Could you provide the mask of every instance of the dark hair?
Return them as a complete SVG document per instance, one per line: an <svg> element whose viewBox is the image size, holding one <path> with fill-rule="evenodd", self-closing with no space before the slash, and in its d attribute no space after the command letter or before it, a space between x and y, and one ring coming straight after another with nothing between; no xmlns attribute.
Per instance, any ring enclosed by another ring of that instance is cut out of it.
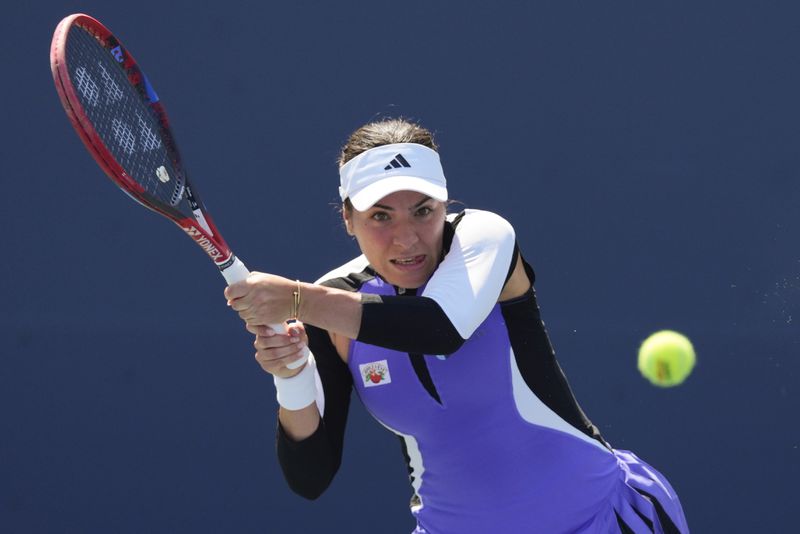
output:
<svg viewBox="0 0 800 534"><path fill-rule="evenodd" d="M402 143L413 143L420 144L434 150L439 150L431 132L418 124L402 118L393 119L389 118L364 124L352 133L341 150L338 162L340 167L361 153L372 148L389 144Z"/></svg>
<svg viewBox="0 0 800 534"><path fill-rule="evenodd" d="M398 143L416 143L438 151L432 132L418 124L401 117L399 118L388 118L368 123L360 127L351 134L341 150L338 162L339 168L363 152L379 146ZM352 213L353 207L349 198L344 200L344 208L348 213Z"/></svg>

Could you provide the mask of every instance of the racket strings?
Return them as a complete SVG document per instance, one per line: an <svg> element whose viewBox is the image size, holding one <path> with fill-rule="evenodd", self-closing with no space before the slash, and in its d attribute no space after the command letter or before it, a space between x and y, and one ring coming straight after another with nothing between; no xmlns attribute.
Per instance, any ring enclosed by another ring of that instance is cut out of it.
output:
<svg viewBox="0 0 800 534"><path fill-rule="evenodd" d="M129 80L122 66L115 58L112 51L103 46L91 33L79 26L73 26L68 35L66 51L66 61L71 80L81 103L93 127L102 141L127 174L142 187L147 195L160 202L176 208L184 196L185 182L182 174L175 167L157 116L146 99Z"/></svg>

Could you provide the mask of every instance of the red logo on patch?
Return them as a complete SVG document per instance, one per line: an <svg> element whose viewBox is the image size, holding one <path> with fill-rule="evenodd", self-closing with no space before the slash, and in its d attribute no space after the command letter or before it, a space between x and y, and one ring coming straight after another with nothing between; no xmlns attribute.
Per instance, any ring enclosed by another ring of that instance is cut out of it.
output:
<svg viewBox="0 0 800 534"><path fill-rule="evenodd" d="M379 361L359 365L359 369L365 387L372 387L387 384L391 382L391 378L387 360L383 360Z"/></svg>

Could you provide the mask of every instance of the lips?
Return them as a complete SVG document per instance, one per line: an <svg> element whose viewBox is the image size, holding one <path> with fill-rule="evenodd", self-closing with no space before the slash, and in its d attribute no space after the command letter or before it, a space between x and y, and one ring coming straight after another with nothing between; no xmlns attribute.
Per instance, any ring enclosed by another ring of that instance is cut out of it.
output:
<svg viewBox="0 0 800 534"><path fill-rule="evenodd" d="M391 259L390 262L395 265L399 267L414 267L423 264L426 256L424 255L413 256L400 258Z"/></svg>

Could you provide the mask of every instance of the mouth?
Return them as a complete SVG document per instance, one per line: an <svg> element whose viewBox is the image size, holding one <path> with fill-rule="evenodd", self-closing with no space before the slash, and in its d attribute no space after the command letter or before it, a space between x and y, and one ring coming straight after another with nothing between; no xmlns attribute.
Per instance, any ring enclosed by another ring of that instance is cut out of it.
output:
<svg viewBox="0 0 800 534"><path fill-rule="evenodd" d="M424 255L417 255L413 256L391 259L390 262L394 265L401 267L415 267L420 265L424 263L426 256Z"/></svg>

